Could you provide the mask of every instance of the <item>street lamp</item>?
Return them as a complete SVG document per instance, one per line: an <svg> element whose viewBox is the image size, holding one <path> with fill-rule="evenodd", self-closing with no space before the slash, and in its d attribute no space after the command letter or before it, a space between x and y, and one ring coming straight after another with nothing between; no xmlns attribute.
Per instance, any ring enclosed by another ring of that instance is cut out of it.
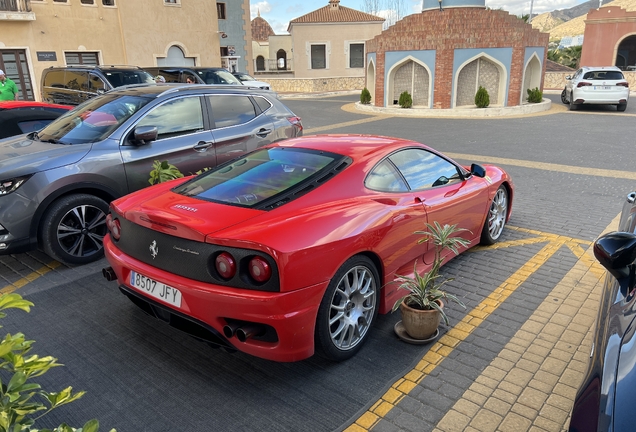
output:
<svg viewBox="0 0 636 432"><path fill-rule="evenodd" d="M438 0L439 4L439 10L442 11L443 11L442 6L442 0Z"/></svg>

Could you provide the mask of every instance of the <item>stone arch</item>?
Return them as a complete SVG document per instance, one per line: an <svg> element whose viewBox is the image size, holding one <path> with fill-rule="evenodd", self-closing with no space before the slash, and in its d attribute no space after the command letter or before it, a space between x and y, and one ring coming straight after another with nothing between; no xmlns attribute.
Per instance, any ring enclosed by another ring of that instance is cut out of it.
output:
<svg viewBox="0 0 636 432"><path fill-rule="evenodd" d="M376 82L375 73L375 65L372 58L368 63L367 69L366 80L366 87L370 92L372 104L375 105L375 80Z"/></svg>
<svg viewBox="0 0 636 432"><path fill-rule="evenodd" d="M528 94L527 91L529 89L539 88L541 84L541 75L542 69L540 61L535 51L532 55L528 61L524 70L523 79L523 87L521 93L521 97L520 104L522 104L524 100L526 100Z"/></svg>
<svg viewBox="0 0 636 432"><path fill-rule="evenodd" d="M389 69L385 85L386 102L385 106L389 107L395 105L399 99L400 94L404 91L408 91L411 95L413 100L413 106L419 106L430 107L430 98L432 82L430 70L426 64L411 56L408 56L395 64Z"/></svg>
<svg viewBox="0 0 636 432"><path fill-rule="evenodd" d="M475 95L479 86L485 87L488 92L490 100L490 105L505 106L506 73L506 69L501 62L484 53L481 53L476 56L466 61L457 69L454 82L454 103L453 107L464 106L473 106Z"/></svg>
<svg viewBox="0 0 636 432"><path fill-rule="evenodd" d="M277 60L277 69L280 70L287 70L287 54L285 50L280 48L277 52L276 56Z"/></svg>
<svg viewBox="0 0 636 432"><path fill-rule="evenodd" d="M258 55L256 59L256 71L264 71L266 70L265 65L265 59L262 55Z"/></svg>
<svg viewBox="0 0 636 432"><path fill-rule="evenodd" d="M195 66L195 57L187 57L187 51L183 45L184 44L172 42L168 47L166 51L165 57L157 57L157 66Z"/></svg>
<svg viewBox="0 0 636 432"><path fill-rule="evenodd" d="M636 33L625 34L625 36L617 42L614 55L614 65L625 69L629 66L636 66Z"/></svg>

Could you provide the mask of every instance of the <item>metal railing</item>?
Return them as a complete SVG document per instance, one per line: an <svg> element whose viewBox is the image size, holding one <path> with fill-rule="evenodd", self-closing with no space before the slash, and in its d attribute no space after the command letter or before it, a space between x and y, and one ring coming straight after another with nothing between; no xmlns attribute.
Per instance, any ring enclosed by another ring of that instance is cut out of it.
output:
<svg viewBox="0 0 636 432"><path fill-rule="evenodd" d="M30 0L0 0L0 12L31 12Z"/></svg>
<svg viewBox="0 0 636 432"><path fill-rule="evenodd" d="M266 59L259 63L258 59L254 60L254 68L255 72L267 72L272 73L285 72L289 72L293 71L293 59L290 58L286 59Z"/></svg>

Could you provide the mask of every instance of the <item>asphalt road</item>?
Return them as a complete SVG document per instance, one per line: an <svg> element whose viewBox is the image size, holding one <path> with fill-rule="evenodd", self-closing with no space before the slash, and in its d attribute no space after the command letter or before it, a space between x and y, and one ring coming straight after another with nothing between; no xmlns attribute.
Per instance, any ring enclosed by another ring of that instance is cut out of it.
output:
<svg viewBox="0 0 636 432"><path fill-rule="evenodd" d="M66 366L52 370L38 379L45 389L55 392L68 385L88 392L83 398L41 420L39 427L53 427L64 421L78 427L90 418L99 418L103 430L134 431L327 431L344 429L376 401L389 385L422 358L428 347L404 344L393 334L392 327L399 318L395 314L380 318L367 344L355 358L337 365L315 358L291 364L280 364L208 347L144 315L118 291L116 283L107 283L100 274L105 261L71 269L57 264L40 252L0 257L0 287L18 284L20 293L36 304L31 313L12 312L0 323L6 332L20 331L36 341L34 353L55 356ZM636 132L636 105L629 106L625 114L601 107L522 118L482 119L385 118L341 109L359 98L355 95L283 100L303 121L306 133L357 133L387 135L417 140L449 154L462 164L496 162L512 175L516 189L510 227L504 231L503 241L524 238L526 230L559 235L577 242L592 242L619 212L625 195L634 189L632 154ZM394 430L432 430L446 410L498 352L577 259L565 247L549 259L471 338L466 340L438 375L430 377L426 416L414 426L396 426ZM479 302L542 247L531 243L521 249L486 249L461 255L444 267L444 273L457 278L450 287L469 307ZM457 323L466 312L459 308L450 308L451 323ZM558 104L559 95L547 96Z"/></svg>

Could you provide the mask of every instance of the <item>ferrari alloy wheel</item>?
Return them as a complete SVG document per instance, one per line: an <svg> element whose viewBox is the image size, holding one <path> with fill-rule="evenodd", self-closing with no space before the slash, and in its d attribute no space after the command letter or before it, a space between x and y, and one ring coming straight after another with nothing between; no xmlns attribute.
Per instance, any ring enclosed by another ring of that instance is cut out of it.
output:
<svg viewBox="0 0 636 432"><path fill-rule="evenodd" d="M508 212L508 194L506 189L504 186L500 186L495 195L491 203L481 235L481 244L494 244L499 238L503 230Z"/></svg>
<svg viewBox="0 0 636 432"><path fill-rule="evenodd" d="M48 255L61 262L74 265L83 264L97 260L103 256L103 237L107 234L106 217L108 210L108 204L100 198L85 194L77 194L64 197L53 203L44 218L41 228L41 243L44 250Z"/></svg>
<svg viewBox="0 0 636 432"><path fill-rule="evenodd" d="M379 278L376 268L372 261L364 256L356 256L351 258L338 270L328 286L320 306L316 323L315 338L316 350L327 359L338 361L346 360L354 355L360 348L365 340L377 314Z"/></svg>
<svg viewBox="0 0 636 432"><path fill-rule="evenodd" d="M563 104L569 104L569 102L566 96L566 89L564 89L561 94L561 100Z"/></svg>

